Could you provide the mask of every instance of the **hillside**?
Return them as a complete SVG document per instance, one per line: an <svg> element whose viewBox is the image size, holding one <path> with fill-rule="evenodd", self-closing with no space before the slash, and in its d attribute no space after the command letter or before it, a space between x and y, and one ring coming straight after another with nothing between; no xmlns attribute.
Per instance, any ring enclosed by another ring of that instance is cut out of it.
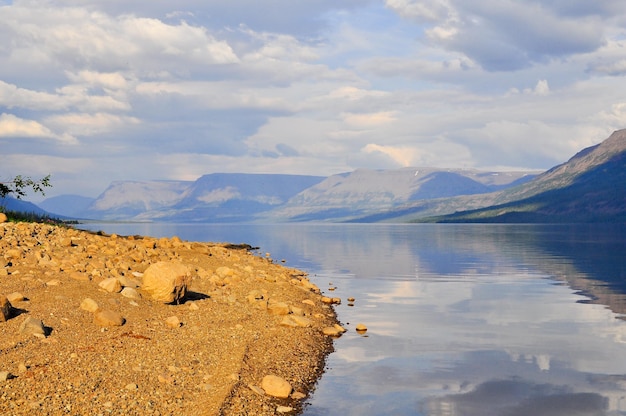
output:
<svg viewBox="0 0 626 416"><path fill-rule="evenodd" d="M462 195L482 194L510 187L535 177L528 172L487 172L463 169L407 168L395 170L361 170L329 177L295 175L222 173L204 175L194 182L171 181L114 181L96 200L78 199L74 195L51 198L41 203L57 214L77 218L103 220L185 222L239 222L261 221L270 222L293 221L347 221L368 214L377 213L410 202Z"/></svg>
<svg viewBox="0 0 626 416"><path fill-rule="evenodd" d="M460 212L431 219L438 222L619 222L626 221L626 129L615 132L602 143L583 150L564 163L553 168L526 184L503 191L494 197L495 204L475 210Z"/></svg>
<svg viewBox="0 0 626 416"><path fill-rule="evenodd" d="M360 169L353 172L331 176L318 184L296 195L285 204L269 212L264 216L264 220L293 221L349 221L369 215L376 215L414 201L425 203L433 199L464 195L484 194L515 185L532 179L534 175L528 172L486 172L477 170L425 168L420 167L391 170L374 170Z"/></svg>

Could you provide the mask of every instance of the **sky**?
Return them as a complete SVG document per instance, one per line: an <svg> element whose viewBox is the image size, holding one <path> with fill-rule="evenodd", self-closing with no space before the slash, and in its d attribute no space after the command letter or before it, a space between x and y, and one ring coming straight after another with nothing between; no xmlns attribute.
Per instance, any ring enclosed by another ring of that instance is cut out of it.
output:
<svg viewBox="0 0 626 416"><path fill-rule="evenodd" d="M75 194L96 197L114 180L194 180L205 174L225 172L302 174L326 176L360 169L391 169L410 167L471 168L493 170L544 170L566 161L578 151L606 139L613 131L626 127L626 3L622 0L193 0L166 1L108 0L0 0L0 181L19 174L39 178L50 174L52 186L45 195Z"/></svg>

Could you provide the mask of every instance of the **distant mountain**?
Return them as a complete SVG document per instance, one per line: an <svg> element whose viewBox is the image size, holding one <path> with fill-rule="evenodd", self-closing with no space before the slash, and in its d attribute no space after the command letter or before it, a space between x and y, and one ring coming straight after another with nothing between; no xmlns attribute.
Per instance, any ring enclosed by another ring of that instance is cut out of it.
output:
<svg viewBox="0 0 626 416"><path fill-rule="evenodd" d="M115 181L83 211L78 214L82 218L105 220L131 220L150 212L166 209L178 202L185 194L192 182L180 181Z"/></svg>
<svg viewBox="0 0 626 416"><path fill-rule="evenodd" d="M414 201L428 201L434 199L462 195L484 194L531 180L535 175L528 172L488 172L464 169L404 168L396 170L372 170L360 169L350 173L334 175L307 189L292 198L285 204L265 214L265 220L285 221L350 221L387 211Z"/></svg>
<svg viewBox="0 0 626 416"><path fill-rule="evenodd" d="M92 198L76 195L62 195L59 196L48 198L37 205L44 210L54 215L58 215L68 217L77 217L95 200Z"/></svg>
<svg viewBox="0 0 626 416"><path fill-rule="evenodd" d="M218 174L204 175L189 186L183 197L159 218L167 221L216 222L232 222L251 221L259 214L270 210L285 203L293 196L325 179L325 177L298 175L264 174Z"/></svg>
<svg viewBox="0 0 626 416"><path fill-rule="evenodd" d="M30 202L6 196L5 198L0 198L0 207L2 207L7 211L14 211L19 212L30 213L43 216L53 216L38 206Z"/></svg>
<svg viewBox="0 0 626 416"><path fill-rule="evenodd" d="M459 212L434 219L440 222L561 222L626 222L626 130L615 131L608 139L601 143L583 150L566 162L551 169L527 184L503 191L495 198L496 204L471 211Z"/></svg>
<svg viewBox="0 0 626 416"><path fill-rule="evenodd" d="M251 221L258 214L276 207L303 190L322 181L325 177L294 175L255 174L217 174L204 175L195 181L114 181L105 191L82 210L77 210L73 216L78 218L102 220L190 222L230 222Z"/></svg>

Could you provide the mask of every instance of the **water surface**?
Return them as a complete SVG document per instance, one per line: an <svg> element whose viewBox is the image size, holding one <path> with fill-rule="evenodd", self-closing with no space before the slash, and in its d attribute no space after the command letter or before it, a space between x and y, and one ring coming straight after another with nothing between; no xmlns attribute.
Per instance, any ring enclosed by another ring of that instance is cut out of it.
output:
<svg viewBox="0 0 626 416"><path fill-rule="evenodd" d="M626 415L626 323L622 318L626 310L626 235L624 226L582 225L383 225L307 224L253 225L92 224L88 227L123 234L140 234L169 237L176 235L186 240L244 242L260 247L261 253L270 252L273 258L310 272L312 279L326 292L345 300L336 310L342 323L350 329L360 322L369 327L365 337L351 330L335 342L336 351L328 357L328 368L303 414L309 415L541 415ZM347 306L346 297L356 297L355 306Z"/></svg>

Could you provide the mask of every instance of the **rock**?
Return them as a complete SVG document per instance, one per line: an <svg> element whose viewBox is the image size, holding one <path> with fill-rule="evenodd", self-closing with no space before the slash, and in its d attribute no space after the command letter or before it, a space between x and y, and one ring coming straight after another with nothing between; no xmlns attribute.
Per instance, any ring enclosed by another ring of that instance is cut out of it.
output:
<svg viewBox="0 0 626 416"><path fill-rule="evenodd" d="M153 263L144 271L142 290L148 292L153 300L168 303L180 302L184 297L191 282L191 276L189 268L183 264L178 262L161 262Z"/></svg>
<svg viewBox="0 0 626 416"><path fill-rule="evenodd" d="M267 310L270 314L277 315L286 315L290 313L289 305L283 302L278 302L274 303L270 303L267 308Z"/></svg>
<svg viewBox="0 0 626 416"><path fill-rule="evenodd" d="M22 335L32 335L40 337L46 337L46 331L44 325L42 321L33 317L27 317L20 326L19 330Z"/></svg>
<svg viewBox="0 0 626 416"><path fill-rule="evenodd" d="M261 388L257 386L250 384L248 386L250 390L257 394L261 396L263 396L265 395L265 391Z"/></svg>
<svg viewBox="0 0 626 416"><path fill-rule="evenodd" d="M85 298L80 304L80 308L89 312L95 312L99 309L98 305L93 299L89 298Z"/></svg>
<svg viewBox="0 0 626 416"><path fill-rule="evenodd" d="M315 305L314 301L313 301L309 299L306 299L301 302L304 304L306 304L311 306L315 306Z"/></svg>
<svg viewBox="0 0 626 416"><path fill-rule="evenodd" d="M120 276L118 279L120 283L123 287L131 288L135 289L140 287L140 283L136 280L128 277L126 276Z"/></svg>
<svg viewBox="0 0 626 416"><path fill-rule="evenodd" d="M21 302L26 300L25 296L19 292L14 292L6 296L6 297L9 301L12 304L17 302Z"/></svg>
<svg viewBox="0 0 626 416"><path fill-rule="evenodd" d="M91 278L87 273L76 271L70 273L70 278L74 279L74 280L87 282L91 280Z"/></svg>
<svg viewBox="0 0 626 416"><path fill-rule="evenodd" d="M125 324L125 319L117 312L109 310L97 310L94 314L94 324L104 327L121 326Z"/></svg>
<svg viewBox="0 0 626 416"><path fill-rule="evenodd" d="M7 371L0 371L0 382L4 382L11 378L13 378L11 373Z"/></svg>
<svg viewBox="0 0 626 416"><path fill-rule="evenodd" d="M355 328L357 332L365 332L367 331L367 327L364 324L360 323L358 324L357 324Z"/></svg>
<svg viewBox="0 0 626 416"><path fill-rule="evenodd" d="M341 299L337 297L332 298L324 296L321 299L321 301L325 304L330 305L335 304L339 304L341 303Z"/></svg>
<svg viewBox="0 0 626 416"><path fill-rule="evenodd" d="M11 318L13 310L13 308L10 302L7 298L6 296L0 295L0 322L4 322Z"/></svg>
<svg viewBox="0 0 626 416"><path fill-rule="evenodd" d="M141 299L141 295L136 289L129 287L125 287L121 290L120 294L125 297L127 298L134 299Z"/></svg>
<svg viewBox="0 0 626 416"><path fill-rule="evenodd" d="M183 325L182 324L180 320L177 316L171 316L166 319L166 325L171 328L178 328Z"/></svg>
<svg viewBox="0 0 626 416"><path fill-rule="evenodd" d="M118 293L122 290L122 286L118 279L113 277L112 278L108 278L100 282L98 286L106 291L110 293Z"/></svg>
<svg viewBox="0 0 626 416"><path fill-rule="evenodd" d="M265 392L268 395L279 398L288 398L292 390L292 387L290 383L284 379L278 376L274 375L267 375L262 379L261 387Z"/></svg>
<svg viewBox="0 0 626 416"><path fill-rule="evenodd" d="M4 213L0 213L0 223L3 223L8 221L8 217Z"/></svg>
<svg viewBox="0 0 626 416"><path fill-rule="evenodd" d="M328 336L337 337L347 331L344 328L337 324L333 325L335 326L329 327L325 327L321 330L323 334Z"/></svg>
<svg viewBox="0 0 626 416"><path fill-rule="evenodd" d="M295 315L286 315L282 320L280 324L283 326L294 327L312 327L312 321L306 317Z"/></svg>
<svg viewBox="0 0 626 416"><path fill-rule="evenodd" d="M282 406L277 406L276 411L279 413L289 413L295 410L294 408L288 406L284 406L280 405Z"/></svg>
<svg viewBox="0 0 626 416"><path fill-rule="evenodd" d="M298 391L296 391L291 394L291 398L295 400L301 400L305 398L306 398L306 394L303 393Z"/></svg>
<svg viewBox="0 0 626 416"><path fill-rule="evenodd" d="M303 309L301 308L290 305L289 307L290 313L296 315L300 316L304 316L305 315Z"/></svg>
<svg viewBox="0 0 626 416"><path fill-rule="evenodd" d="M221 266L216 269L216 273L218 276L222 278L229 277L234 275L234 271L230 268L225 266Z"/></svg>

